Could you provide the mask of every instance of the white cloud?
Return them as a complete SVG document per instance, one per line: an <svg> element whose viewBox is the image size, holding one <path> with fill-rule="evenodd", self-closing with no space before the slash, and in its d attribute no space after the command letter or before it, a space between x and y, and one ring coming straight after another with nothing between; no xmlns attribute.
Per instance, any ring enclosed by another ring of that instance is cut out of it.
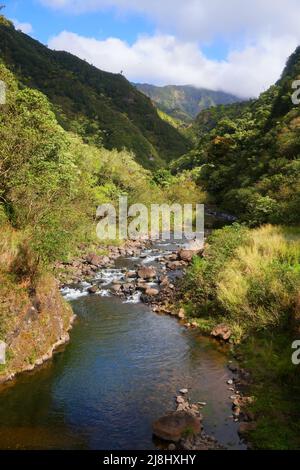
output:
<svg viewBox="0 0 300 470"><path fill-rule="evenodd" d="M31 24L30 23L22 22L17 21L19 20L13 19L12 21L14 25L17 30L21 30L23 33L28 34L32 33L33 32L33 28Z"/></svg>
<svg viewBox="0 0 300 470"><path fill-rule="evenodd" d="M154 20L160 31L167 33L172 32L193 40L208 40L216 36L230 38L237 34L253 39L259 35L268 33L273 36L277 36L289 34L299 36L300 0L191 0L67 0L39 0L44 4L57 9L61 9L73 13L80 13L113 8L117 11L141 13Z"/></svg>
<svg viewBox="0 0 300 470"><path fill-rule="evenodd" d="M80 36L67 32L62 33L50 41L50 47L67 50L93 63L100 68L116 72L123 70L129 79L164 84L184 84L188 83L209 88L221 89L243 96L256 96L278 79L288 57L300 42L300 31L299 27L300 7L300 0L135 0L38 0L44 4L74 14L111 9L117 13L139 13L154 21L156 32L153 36L140 36L132 46L117 38L109 38L103 41ZM227 57L222 61L211 60L203 54L204 46L214 42L229 51Z"/></svg>
<svg viewBox="0 0 300 470"><path fill-rule="evenodd" d="M50 40L49 47L58 50L66 50L91 63L101 69L117 73L123 70L128 79L133 81L153 83L158 85L171 84L190 84L211 89L222 90L245 97L255 96L275 82L279 77L288 55L293 52L298 43L295 38L288 36L276 39L268 35L261 37L257 44L247 46L241 51L232 51L224 61L216 61L208 59L201 51L195 42L181 41L170 35L140 36L134 44L130 45L117 38L109 38L102 41L78 35L70 32L65 31Z"/></svg>

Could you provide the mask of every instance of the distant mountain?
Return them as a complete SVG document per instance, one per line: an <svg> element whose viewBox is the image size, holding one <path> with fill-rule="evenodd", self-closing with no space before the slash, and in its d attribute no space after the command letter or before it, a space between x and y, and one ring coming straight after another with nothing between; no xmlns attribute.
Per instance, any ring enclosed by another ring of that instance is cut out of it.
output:
<svg viewBox="0 0 300 470"><path fill-rule="evenodd" d="M102 145L109 149L116 148L120 150L124 148L133 151L136 156L137 161L147 168L155 168L185 153L189 148L189 142L174 126L160 118L156 108L148 97L141 93L123 76L102 71L82 60L66 52L59 52L51 50L30 37L15 29L13 25L3 17L0 17L0 59L17 77L21 83L30 87L36 88L45 94L51 102L59 123L67 130L74 131L90 142Z"/></svg>
<svg viewBox="0 0 300 470"><path fill-rule="evenodd" d="M186 122L191 122L203 110L222 104L230 104L243 101L241 99L233 95L219 91L215 91L189 86L177 86L171 85L162 87L146 84L135 84L136 88L150 98L160 109L173 118Z"/></svg>

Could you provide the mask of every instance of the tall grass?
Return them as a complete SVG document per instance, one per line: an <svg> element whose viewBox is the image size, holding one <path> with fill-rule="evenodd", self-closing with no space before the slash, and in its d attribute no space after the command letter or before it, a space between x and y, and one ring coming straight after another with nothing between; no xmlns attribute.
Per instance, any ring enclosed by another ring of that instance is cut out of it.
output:
<svg viewBox="0 0 300 470"><path fill-rule="evenodd" d="M300 231L292 230L281 227L274 227L269 225L252 231L246 243L237 249L234 256L220 273L216 291L217 298L231 320L241 324L252 324L260 329L269 325L277 326L292 313L295 307L300 285Z"/></svg>
<svg viewBox="0 0 300 470"><path fill-rule="evenodd" d="M296 314L298 298L300 290L300 229L267 225L251 231L245 227L235 226L215 232L209 241L205 259L196 261L188 273L183 285L182 294L185 302L194 304L193 315L218 322L225 321L231 325L240 335L252 329L258 330L288 324Z"/></svg>

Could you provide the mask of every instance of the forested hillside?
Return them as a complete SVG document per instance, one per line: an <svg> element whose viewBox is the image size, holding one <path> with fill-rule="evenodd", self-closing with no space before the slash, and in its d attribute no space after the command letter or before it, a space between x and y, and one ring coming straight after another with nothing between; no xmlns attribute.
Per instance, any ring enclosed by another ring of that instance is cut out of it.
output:
<svg viewBox="0 0 300 470"><path fill-rule="evenodd" d="M171 85L162 87L146 84L135 84L136 88L146 95L164 112L170 116L186 123L192 122L199 112L208 108L223 104L229 104L241 101L241 99L228 93L217 91L208 90L191 86L179 86Z"/></svg>
<svg viewBox="0 0 300 470"><path fill-rule="evenodd" d="M202 112L197 118L194 127L199 140L195 149L175 163L173 168L179 171L185 168L200 167L199 184L203 185L215 198L217 204L236 215L242 220L255 226L265 222L278 223L299 224L300 218L300 108L292 103L291 97L293 92L292 82L300 77L300 49L297 49L289 60L280 80L256 100L240 104L220 107Z"/></svg>
<svg viewBox="0 0 300 470"><path fill-rule="evenodd" d="M189 145L187 139L172 126L160 118L150 99L138 91L123 76L104 72L68 53L52 51L35 40L15 29L3 16L0 20L0 57L10 70L14 72L23 84L40 90L48 97L52 104L59 123L66 129L80 134L86 142L91 142L109 149L115 148L121 150L125 148L134 152L138 161L145 167L154 168L181 155L187 150Z"/></svg>
<svg viewBox="0 0 300 470"><path fill-rule="evenodd" d="M222 208L237 216L239 223L214 231L207 241L204 257L195 259L183 280L178 298L190 322L194 321L202 331L218 335L221 331L229 333L232 342L242 344L235 347L235 355L248 372L247 391L252 396L245 408L251 417L249 424L245 424L244 434L255 449L298 449L300 445L299 436L299 370L291 360L291 346L300 333L300 268L300 107L292 104L292 82L300 77L300 47L289 60L279 81L257 99L249 102L217 107L200 113L193 125L197 140L196 148L172 164L172 170L179 173L185 169L193 169L198 175L198 184L207 190L218 208Z"/></svg>
<svg viewBox="0 0 300 470"><path fill-rule="evenodd" d="M49 99L38 90L24 86L24 80L19 80L0 60L0 80L6 84L6 104L1 104L0 123L0 324L0 340L9 344L7 365L0 367L0 377L26 370L51 351L55 345L65 338L72 319L72 311L61 299L56 282L52 274L53 266L56 261L66 261L85 250L99 250L99 241L96 237L95 215L97 206L102 203L117 201L120 195L127 195L130 203L136 202L143 203L173 201L174 197L185 200L192 194L199 200L198 189L190 176L183 174L170 180L167 188L159 185L149 170L144 169L136 160L134 154L124 150L107 150L98 141L96 146L88 135L84 138L74 132L66 132L58 122Z"/></svg>

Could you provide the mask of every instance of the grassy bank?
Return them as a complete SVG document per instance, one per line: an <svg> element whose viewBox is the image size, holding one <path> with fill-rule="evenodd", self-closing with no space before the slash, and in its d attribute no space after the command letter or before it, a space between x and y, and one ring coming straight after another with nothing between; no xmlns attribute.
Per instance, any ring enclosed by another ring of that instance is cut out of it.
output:
<svg viewBox="0 0 300 470"><path fill-rule="evenodd" d="M214 326L222 323L228 325L233 333L231 341L235 343L233 350L238 356L243 367L251 372L252 379L249 388L249 394L256 397L251 409L255 416L256 428L249 437L253 447L262 449L300 449L299 433L300 389L299 366L292 365L292 342L300 338L299 318L300 266L300 229L267 225L254 230L236 224L230 227L215 231L208 241L203 260L196 257L181 285L179 300L191 320L196 322L202 331L210 333Z"/></svg>
<svg viewBox="0 0 300 470"><path fill-rule="evenodd" d="M293 365L291 360L292 354L291 344L295 339L295 335L287 328L278 328L271 331L263 331L249 337L234 349L240 360L241 365L251 373L251 381L247 386L247 390L251 396L255 396L255 401L249 408L255 419L255 430L249 432L248 439L253 449L281 450L300 450L300 389L299 366Z"/></svg>
<svg viewBox="0 0 300 470"><path fill-rule="evenodd" d="M208 241L204 258L196 258L181 286L182 303L189 315L194 315L202 328L210 329L214 324L222 322L229 324L234 332L234 340L239 341L250 332L289 324L295 320L300 282L300 230L296 228L265 226L254 230L235 224L234 226L215 231Z"/></svg>

